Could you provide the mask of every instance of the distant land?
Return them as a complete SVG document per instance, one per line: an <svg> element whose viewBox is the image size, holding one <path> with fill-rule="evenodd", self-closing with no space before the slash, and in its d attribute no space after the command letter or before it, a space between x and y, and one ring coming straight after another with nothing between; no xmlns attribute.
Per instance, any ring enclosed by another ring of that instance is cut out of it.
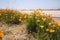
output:
<svg viewBox="0 0 60 40"><path fill-rule="evenodd" d="M47 11L57 11L55 10L60 11L60 9L42 9L40 10ZM19 9L22 11L33 11L35 9ZM41 9L37 9L35 10L39 10Z"/></svg>
<svg viewBox="0 0 60 40"><path fill-rule="evenodd" d="M36 9L37 10L48 11L60 11L60 8L56 9ZM13 9L5 8L8 10L16 10L27 11L33 11L34 9ZM1 8L0 10L2 10Z"/></svg>

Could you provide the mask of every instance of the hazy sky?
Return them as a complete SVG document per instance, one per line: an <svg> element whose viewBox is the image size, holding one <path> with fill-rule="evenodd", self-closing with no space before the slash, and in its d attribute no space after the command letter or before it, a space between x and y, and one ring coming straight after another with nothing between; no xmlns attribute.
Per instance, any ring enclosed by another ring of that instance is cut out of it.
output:
<svg viewBox="0 0 60 40"><path fill-rule="evenodd" d="M4 8L13 9L33 9L44 8L42 9L51 8L60 8L60 0L0 0L0 9Z"/></svg>

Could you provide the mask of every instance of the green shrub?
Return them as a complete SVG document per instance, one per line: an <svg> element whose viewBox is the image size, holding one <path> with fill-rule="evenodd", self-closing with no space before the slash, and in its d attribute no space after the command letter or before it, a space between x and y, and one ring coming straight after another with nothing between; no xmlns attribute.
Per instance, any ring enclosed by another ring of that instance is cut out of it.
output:
<svg viewBox="0 0 60 40"><path fill-rule="evenodd" d="M38 11L33 11L35 12L31 13L31 15L28 15L25 21L24 21L27 27L28 33L30 33L38 40L60 40L59 38L60 36L59 32L60 34L60 30L57 28L59 28L54 22L51 15L45 14L41 11L42 12ZM59 36L58 37L58 35L59 35Z"/></svg>
<svg viewBox="0 0 60 40"><path fill-rule="evenodd" d="M1 10L0 11L0 20L1 22L10 23L16 23L17 24L22 22L19 21L19 17L23 15L19 12L20 11L15 10L3 9Z"/></svg>

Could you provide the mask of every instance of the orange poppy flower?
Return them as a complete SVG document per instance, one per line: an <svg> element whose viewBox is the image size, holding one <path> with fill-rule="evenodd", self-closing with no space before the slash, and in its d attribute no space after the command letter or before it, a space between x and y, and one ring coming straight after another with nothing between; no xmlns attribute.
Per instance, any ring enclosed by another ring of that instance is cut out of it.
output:
<svg viewBox="0 0 60 40"><path fill-rule="evenodd" d="M0 38L3 38L4 36L3 32L0 32Z"/></svg>

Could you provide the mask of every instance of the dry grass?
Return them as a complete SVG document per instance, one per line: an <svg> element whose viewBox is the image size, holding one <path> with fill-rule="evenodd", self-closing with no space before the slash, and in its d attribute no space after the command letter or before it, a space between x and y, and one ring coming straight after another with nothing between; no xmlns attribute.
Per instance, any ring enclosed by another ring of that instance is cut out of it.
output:
<svg viewBox="0 0 60 40"><path fill-rule="evenodd" d="M0 25L2 29L2 33L3 31L5 35L3 38L3 40L34 40L33 36L29 34L28 33L25 25L22 25L18 24L20 25L12 24L14 25L8 24L10 25L6 24L2 24Z"/></svg>

